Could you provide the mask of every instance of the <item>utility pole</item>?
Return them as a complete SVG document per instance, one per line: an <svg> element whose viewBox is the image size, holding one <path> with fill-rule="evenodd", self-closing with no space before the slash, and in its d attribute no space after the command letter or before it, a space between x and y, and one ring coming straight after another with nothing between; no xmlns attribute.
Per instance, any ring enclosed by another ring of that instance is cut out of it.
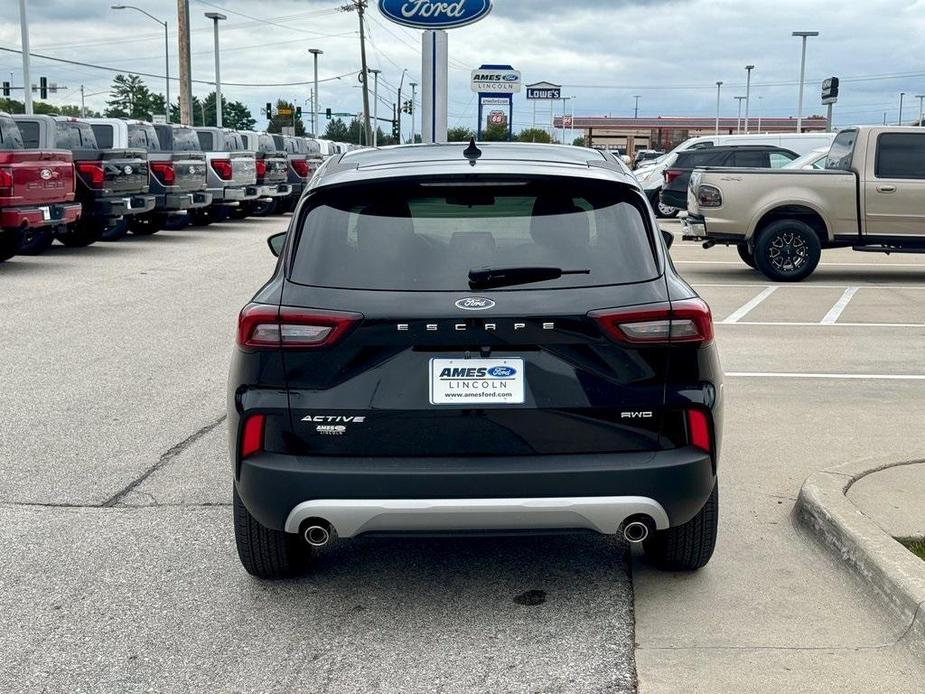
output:
<svg viewBox="0 0 925 694"><path fill-rule="evenodd" d="M807 38L819 36L819 31L793 31L792 36L802 38L802 52L800 74L800 81L798 101L797 124L797 133L802 132L802 116L804 87Z"/></svg>
<svg viewBox="0 0 925 694"><path fill-rule="evenodd" d="M903 103L905 92L900 92L899 110L899 114L898 121L897 125L902 126Z"/></svg>
<svg viewBox="0 0 925 694"><path fill-rule="evenodd" d="M29 115L33 114L32 91L32 86L30 72L30 54L29 37L28 20L26 12L26 4L25 0L19 0L19 4L21 31L21 43L23 67L23 85L24 93L25 113Z"/></svg>
<svg viewBox="0 0 925 694"><path fill-rule="evenodd" d="M720 81L716 81L717 89L716 111L715 126L715 134L719 136L720 126L720 104L721 88L724 82Z"/></svg>
<svg viewBox="0 0 925 694"><path fill-rule="evenodd" d="M634 115L634 119L638 119L638 111L640 95L636 95L634 96L635 102Z"/></svg>
<svg viewBox="0 0 925 694"><path fill-rule="evenodd" d="M180 105L180 124L189 125L193 123L191 80L190 53L189 0L177 0L179 57Z"/></svg>
<svg viewBox="0 0 925 694"><path fill-rule="evenodd" d="M379 75L382 71L378 69L370 69L370 71L374 76L373 109L373 120L374 122L372 136L372 145L374 148L378 146L378 132L379 128L378 117L378 89Z"/></svg>
<svg viewBox="0 0 925 694"><path fill-rule="evenodd" d="M414 112L416 96L416 91L417 83L412 82L410 83L412 90L412 96L410 109L411 125L411 143L414 144L415 142L415 117Z"/></svg>
<svg viewBox="0 0 925 694"><path fill-rule="evenodd" d="M747 78L745 102L745 108L744 131L747 135L749 131L749 117L750 95L750 90L751 72L755 66L753 65L747 65L746 68L747 74Z"/></svg>
<svg viewBox="0 0 925 694"><path fill-rule="evenodd" d="M925 122L923 122L923 116L925 116L925 109L923 109L923 104L925 104L925 95L915 95L919 100L920 108L919 112L918 127L925 127Z"/></svg>
<svg viewBox="0 0 925 694"><path fill-rule="evenodd" d="M312 125L313 137L317 138L319 136L318 127L317 113L319 106L318 81L318 56L324 53L322 49L312 48L308 51L313 55L314 61L314 93L313 98Z"/></svg>
<svg viewBox="0 0 925 694"><path fill-rule="evenodd" d="M365 44L365 30L364 15L367 4L367 0L353 0L350 4L341 7L340 9L347 12L355 10L358 12L360 36L361 60L361 67L360 78L363 90L363 97L364 125L367 143L371 141L370 112L369 104L368 73Z"/></svg>
<svg viewBox="0 0 925 694"><path fill-rule="evenodd" d="M744 96L736 96L735 99L738 103L737 121L736 130L736 134L740 134L741 130L742 101L746 99Z"/></svg>
<svg viewBox="0 0 925 694"><path fill-rule="evenodd" d="M85 91L83 83L80 86L81 103L80 112L82 118L87 116L86 115L84 96Z"/></svg>
<svg viewBox="0 0 925 694"><path fill-rule="evenodd" d="M215 97L216 127L223 127L222 114L223 110L222 103L220 72L219 45L219 21L227 19L226 15L216 12L206 12L205 17L213 20L214 30L215 88ZM206 125L204 120L203 126Z"/></svg>
<svg viewBox="0 0 925 694"><path fill-rule="evenodd" d="M401 135L402 130L401 125L403 106L402 99L403 81L408 69L404 69L401 76L400 83L398 88L397 97L398 109L397 113L398 135L398 140L397 144L402 144Z"/></svg>

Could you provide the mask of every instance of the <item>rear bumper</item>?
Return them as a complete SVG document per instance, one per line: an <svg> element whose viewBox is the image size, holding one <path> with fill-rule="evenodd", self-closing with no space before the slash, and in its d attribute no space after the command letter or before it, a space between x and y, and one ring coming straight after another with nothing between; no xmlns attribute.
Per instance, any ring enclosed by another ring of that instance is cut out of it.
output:
<svg viewBox="0 0 925 694"><path fill-rule="evenodd" d="M212 201L212 194L207 192L197 191L185 193L169 193L157 196L156 205L155 209L159 211L168 212L188 210L208 206Z"/></svg>
<svg viewBox="0 0 925 694"><path fill-rule="evenodd" d="M92 217L106 217L110 218L147 213L154 209L156 205L156 196L148 194L129 194L124 196L98 199L94 201L92 209Z"/></svg>
<svg viewBox="0 0 925 694"><path fill-rule="evenodd" d="M340 513L353 513L362 526L373 518L391 516L399 531L410 522L414 529L480 529L523 528L524 515L534 518L527 527L540 529L551 520L560 519L550 527L603 528L575 508L601 503L588 500L603 497L624 499L641 497L649 508L660 507L672 527L687 522L703 507L715 484L715 467L709 455L691 447L663 451L601 454L506 457L414 458L365 458L306 456L261 453L241 461L236 478L238 493L251 514L264 526L284 530L293 513L299 516L315 502L317 507L336 505ZM527 506L539 508L538 499L552 514L524 510ZM612 501L616 511L609 518L618 517L626 503ZM391 511L375 510L387 502L396 502ZM615 532L619 525L608 522L606 532ZM375 531L386 530L381 521L375 521Z"/></svg>
<svg viewBox="0 0 925 694"><path fill-rule="evenodd" d="M682 239L690 241L709 241L721 244L742 244L747 240L744 234L734 234L710 232L704 216L696 214L690 214L681 220L682 224Z"/></svg>
<svg viewBox="0 0 925 694"><path fill-rule="evenodd" d="M0 209L0 228L7 229L18 229L26 227L30 228L74 223L80 216L82 207L80 203L55 203L44 206L35 206L8 208Z"/></svg>
<svg viewBox="0 0 925 694"><path fill-rule="evenodd" d="M288 196L292 191L292 186L286 182L282 184L260 184L257 186L258 190L258 197L271 197L275 198Z"/></svg>

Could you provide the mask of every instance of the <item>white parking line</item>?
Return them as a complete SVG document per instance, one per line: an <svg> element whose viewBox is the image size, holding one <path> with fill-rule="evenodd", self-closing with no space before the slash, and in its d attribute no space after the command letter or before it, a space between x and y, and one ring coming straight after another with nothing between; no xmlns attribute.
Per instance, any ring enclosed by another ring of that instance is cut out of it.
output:
<svg viewBox="0 0 925 694"><path fill-rule="evenodd" d="M925 270L925 263L907 263L903 264L899 263L857 263L835 262L827 262L825 263L819 263L818 267L866 267L889 268L917 268ZM717 265L737 265L745 267L741 261L722 261L700 260L683 260L673 259L674 264L694 264Z"/></svg>
<svg viewBox="0 0 925 694"><path fill-rule="evenodd" d="M826 373L748 372L726 372L724 376L747 378L782 378L805 379L833 379L856 380L925 380L925 374L860 374Z"/></svg>
<svg viewBox="0 0 925 694"><path fill-rule="evenodd" d="M777 286L766 287L766 288L749 301L736 310L721 322L725 324L736 323L745 316L776 291Z"/></svg>
<svg viewBox="0 0 925 694"><path fill-rule="evenodd" d="M846 285L799 283L801 284L784 284L776 285L781 289L847 289ZM712 283L690 282L691 286L697 287L724 288L752 287L756 288L764 285L760 283L750 283L746 282L738 283ZM903 290L925 290L925 284L913 286L907 285L873 284L858 285L866 289Z"/></svg>
<svg viewBox="0 0 925 694"><path fill-rule="evenodd" d="M843 311L860 288L855 286L847 288L838 300L827 313L819 323L826 325L835 324Z"/></svg>
<svg viewBox="0 0 925 694"><path fill-rule="evenodd" d="M846 328L859 327L894 328L925 328L925 323L883 323L871 322L867 323L859 322L847 323L849 322L833 323L797 322L755 321L740 321L733 323L722 321L715 324L719 325L752 326L785 326L808 327L848 327Z"/></svg>

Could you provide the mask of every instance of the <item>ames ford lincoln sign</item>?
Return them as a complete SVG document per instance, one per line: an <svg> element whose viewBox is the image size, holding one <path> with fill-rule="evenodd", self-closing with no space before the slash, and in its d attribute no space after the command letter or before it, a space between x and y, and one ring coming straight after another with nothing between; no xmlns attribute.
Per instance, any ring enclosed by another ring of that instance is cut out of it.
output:
<svg viewBox="0 0 925 694"><path fill-rule="evenodd" d="M379 0L379 8L381 13L394 22L411 27L423 29L446 29L458 27L476 22L488 14L492 8L492 0L455 0L448 2L425 0Z"/></svg>
<svg viewBox="0 0 925 694"><path fill-rule="evenodd" d="M471 88L473 92L517 93L521 91L522 80L520 71L510 69L490 69L481 68L471 71Z"/></svg>

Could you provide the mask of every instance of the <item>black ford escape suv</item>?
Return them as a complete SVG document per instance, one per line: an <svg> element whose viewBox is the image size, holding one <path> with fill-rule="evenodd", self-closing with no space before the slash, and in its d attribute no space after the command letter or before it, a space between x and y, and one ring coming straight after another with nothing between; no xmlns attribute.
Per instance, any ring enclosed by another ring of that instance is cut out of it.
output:
<svg viewBox="0 0 925 694"><path fill-rule="evenodd" d="M240 560L250 573L272 579L305 569L314 548L339 535L595 531L642 543L653 563L669 569L699 569L714 549L718 516L717 469L721 430L722 378L709 308L674 271L650 206L632 175L594 150L550 145L472 143L359 150L330 158L313 179L294 212L289 232L269 239L279 259L275 274L240 313L228 400L235 533Z"/></svg>

